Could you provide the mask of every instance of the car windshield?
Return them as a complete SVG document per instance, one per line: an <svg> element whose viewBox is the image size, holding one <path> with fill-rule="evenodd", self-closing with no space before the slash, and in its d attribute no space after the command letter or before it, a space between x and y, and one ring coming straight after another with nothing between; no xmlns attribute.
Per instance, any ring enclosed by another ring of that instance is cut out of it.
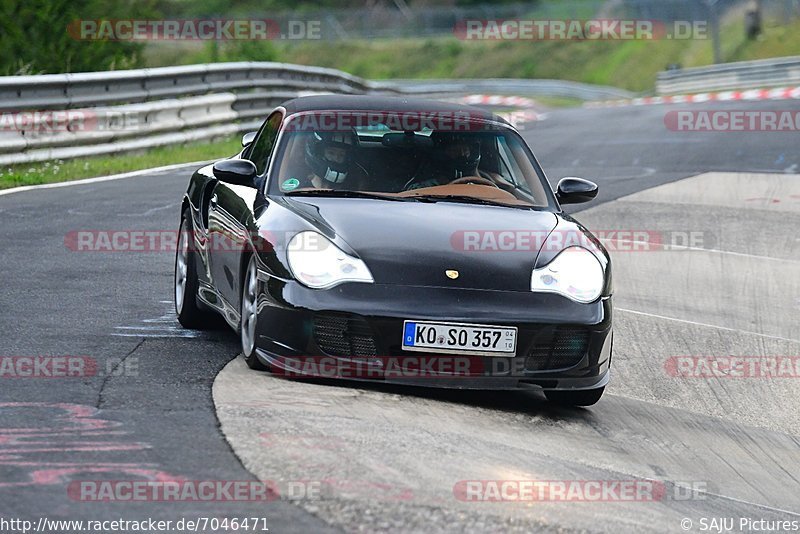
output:
<svg viewBox="0 0 800 534"><path fill-rule="evenodd" d="M287 119L268 191L276 195L359 197L501 205L513 207L547 209L553 206L552 194L544 176L524 142L515 131L499 123L472 118L465 111L458 114L430 113L426 114L332 111L295 114Z"/></svg>

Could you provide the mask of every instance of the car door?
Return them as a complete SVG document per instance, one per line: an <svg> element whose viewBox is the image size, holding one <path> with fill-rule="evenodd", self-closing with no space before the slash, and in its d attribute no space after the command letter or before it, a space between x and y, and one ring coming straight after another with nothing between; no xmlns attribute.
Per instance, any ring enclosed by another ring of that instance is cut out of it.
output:
<svg viewBox="0 0 800 534"><path fill-rule="evenodd" d="M233 307L238 313L242 274L241 257L249 239L249 232L253 225L253 207L256 196L260 193L255 188L218 181L209 204L209 231L211 235L213 251L209 256L210 270L214 286L227 305ZM275 143L283 115L276 111L266 120L255 139L251 148L244 155L256 165L257 173L262 184Z"/></svg>

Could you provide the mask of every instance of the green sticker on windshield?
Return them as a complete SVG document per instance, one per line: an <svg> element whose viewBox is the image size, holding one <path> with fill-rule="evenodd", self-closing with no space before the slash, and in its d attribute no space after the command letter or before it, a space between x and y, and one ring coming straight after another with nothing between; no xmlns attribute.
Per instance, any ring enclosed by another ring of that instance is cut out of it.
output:
<svg viewBox="0 0 800 534"><path fill-rule="evenodd" d="M296 189L300 184L299 180L295 178L292 178L285 180L282 185L282 190L286 191L290 191Z"/></svg>

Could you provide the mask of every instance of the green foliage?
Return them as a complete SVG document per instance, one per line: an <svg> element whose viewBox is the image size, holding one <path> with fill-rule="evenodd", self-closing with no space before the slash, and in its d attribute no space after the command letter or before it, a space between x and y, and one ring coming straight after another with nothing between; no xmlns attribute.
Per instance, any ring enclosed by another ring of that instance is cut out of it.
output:
<svg viewBox="0 0 800 534"><path fill-rule="evenodd" d="M1 0L0 5L0 34L2 38L0 49L0 75L97 71L136 67L141 65L141 44L115 41L81 41L70 35L68 29L72 23L75 28L79 20L149 17L158 16L158 12L149 1L131 3L120 0Z"/></svg>
<svg viewBox="0 0 800 534"><path fill-rule="evenodd" d="M317 2L302 0L139 0L132 3L127 0L0 0L0 74L92 71L224 61L278 61L338 68L366 78L480 78L495 77L564 79L614 85L637 91L652 91L657 73L673 62L688 67L710 64L712 46L710 40L612 41L565 42L561 41L460 41L452 37L334 41L233 41L211 42L187 41L158 41L145 44L107 41L77 41L65 31L69 23L79 19L241 17L268 17L276 11L363 7L366 0L324 0ZM741 11L733 11L722 27L722 49L725 61L734 61L800 54L800 22L767 21L764 34L753 42L745 39ZM597 0L553 0L546 2L531 2L531 10L570 18L575 10L590 10ZM409 0L409 5L440 5L454 0ZM483 3L487 0L455 0L456 5Z"/></svg>
<svg viewBox="0 0 800 534"><path fill-rule="evenodd" d="M165 0L165 7L171 15L175 15L196 17L220 15L235 16L259 14L263 15L278 11L315 12L331 9L365 9L368 4L367 0ZM474 7L490 3L497 4L521 3L525 0L405 0L411 8L418 7L445 6ZM381 0L375 3L390 9L396 9L393 0ZM546 3L560 4L565 0L546 0ZM538 0L526 0L532 6L542 3ZM574 4L576 0L567 0L568 4Z"/></svg>
<svg viewBox="0 0 800 534"><path fill-rule="evenodd" d="M219 51L220 61L276 61L278 56L276 48L272 41L234 41L228 46Z"/></svg>
<svg viewBox="0 0 800 534"><path fill-rule="evenodd" d="M708 65L712 62L712 43L709 39L641 41L479 41L461 41L451 36L425 39L358 40L326 42L275 43L270 50L277 61L337 68L369 79L406 78L543 78L561 79L616 86L639 92L653 91L657 74L671 64L679 64L685 67ZM723 26L722 37L723 54L726 61L739 61L800 54L800 21L779 25L768 25L760 38L754 41L746 40L740 18L732 18ZM232 49L223 54L228 60L255 59L250 56L238 57ZM154 45L147 56L156 64L163 64ZM193 56L195 63L209 60L207 56Z"/></svg>

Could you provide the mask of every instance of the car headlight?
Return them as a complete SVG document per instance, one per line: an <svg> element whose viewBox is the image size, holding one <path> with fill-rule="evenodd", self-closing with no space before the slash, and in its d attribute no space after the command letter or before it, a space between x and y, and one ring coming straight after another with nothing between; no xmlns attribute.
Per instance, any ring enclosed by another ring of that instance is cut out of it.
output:
<svg viewBox="0 0 800 534"><path fill-rule="evenodd" d="M604 284L604 268L598 259L589 250L576 246L563 249L549 264L541 268L533 270L531 281L531 290L535 292L550 292L559 294L577 302L586 303L594 301L601 295Z"/></svg>
<svg viewBox="0 0 800 534"><path fill-rule="evenodd" d="M348 255L319 233L311 231L297 233L289 242L287 249L287 260L292 273L298 281L310 288L317 289L329 288L345 282L355 282L374 283L373 278L369 270L362 260Z"/></svg>

